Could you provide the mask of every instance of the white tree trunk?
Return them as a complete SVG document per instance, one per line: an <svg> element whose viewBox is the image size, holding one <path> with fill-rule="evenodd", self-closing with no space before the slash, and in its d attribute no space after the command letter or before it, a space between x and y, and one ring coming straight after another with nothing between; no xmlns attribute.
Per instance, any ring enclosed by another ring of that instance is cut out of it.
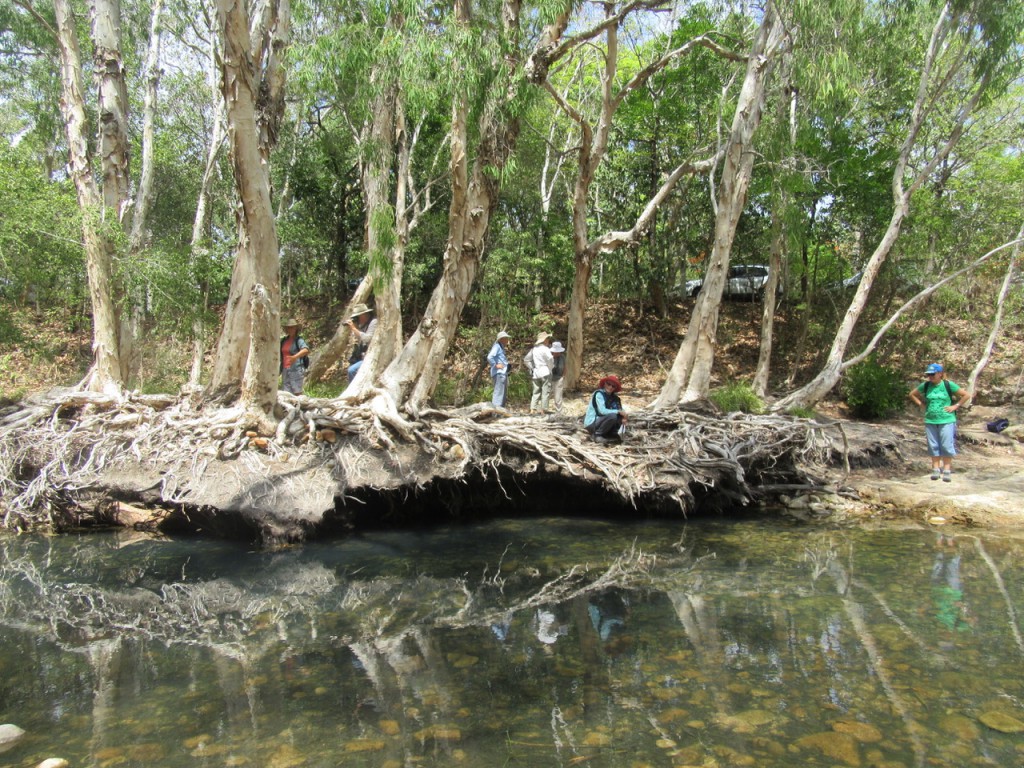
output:
<svg viewBox="0 0 1024 768"><path fill-rule="evenodd" d="M774 317L777 304L778 287L782 278L782 267L786 236L783 212L787 203L784 192L781 188L776 190L777 203L772 222L773 231L769 259L769 279L764 291L759 356L751 389L760 397L764 398L768 391L771 366L774 326Z"/></svg>
<svg viewBox="0 0 1024 768"><path fill-rule="evenodd" d="M151 11L150 39L145 68L146 89L144 99L141 152L141 166L129 241L131 252L138 254L143 247L147 236L149 210L152 206L154 167L154 131L159 83L161 75L160 62L161 53L163 0L154 0Z"/></svg>
<svg viewBox="0 0 1024 768"><path fill-rule="evenodd" d="M377 147L366 167L364 184L368 213L368 242L370 255L370 274L373 282L378 323L372 341L356 377L344 394L347 399L362 400L375 392L379 376L396 357L402 346L401 290L406 240L408 233L407 190L410 156L410 149L405 132L404 106L396 89L381 88L375 99L371 129L371 146ZM398 171L395 175L394 206L389 203L389 192L396 139L400 148Z"/></svg>
<svg viewBox="0 0 1024 768"><path fill-rule="evenodd" d="M518 137L519 121L504 114L507 100L515 97L513 85L503 91L495 88L481 112L478 129L480 140L470 174L467 154L470 148L467 121L469 106L465 96L459 94L454 100L451 133L451 174L452 196L449 214L449 233L442 266L442 274L420 323L397 357L380 376L381 384L395 401L414 413L427 403L439 379L445 356L457 329L459 319L477 275L486 232L497 198L500 172L514 149ZM501 9L505 34L514 35L519 31L519 0L505 0ZM457 0L456 11L460 24L469 22L469 2Z"/></svg>
<svg viewBox="0 0 1024 768"><path fill-rule="evenodd" d="M91 0L90 7L94 54L94 79L97 88L98 108L98 149L102 174L103 220L109 224L108 214L112 214L117 225L128 231L130 224L130 146L128 136L128 119L129 103L121 47L121 10L119 0ZM121 305L118 309L119 362L121 383L126 385L130 378L134 355L133 316L130 306L131 300L116 267L115 260L111 290Z"/></svg>
<svg viewBox="0 0 1024 768"><path fill-rule="evenodd" d="M679 402L693 401L706 397L710 388L720 304L727 276L731 251L737 225L745 204L754 162L753 139L761 119L766 81L783 38L784 30L773 4L768 4L753 44L726 149L718 195L714 242L706 276L692 314L686 337L681 345L667 379L653 406L669 407Z"/></svg>
<svg viewBox="0 0 1024 768"><path fill-rule="evenodd" d="M81 210L87 274L93 318L93 365L82 385L90 390L119 396L123 385L120 362L119 323L117 307L112 295L113 281L113 247L100 230L97 219L102 209L102 200L94 177L88 137L80 50L76 34L76 24L69 0L54 0L61 70L61 107L68 143L68 171L75 185L79 206Z"/></svg>
<svg viewBox="0 0 1024 768"><path fill-rule="evenodd" d="M102 186L105 208L114 212L118 222L125 222L128 211L130 178L129 168L128 115L128 99L121 50L121 16L119 0L91 0L91 18L94 47L94 76L97 86L98 104L98 144L103 182Z"/></svg>
<svg viewBox="0 0 1024 768"><path fill-rule="evenodd" d="M148 218L152 206L154 167L154 127L159 83L161 74L160 59L162 32L162 0L155 0L151 8L149 45L145 68L146 89L144 99L141 150L141 167L128 241L131 259L140 259L148 237ZM142 286L134 286L131 292L130 305L123 310L128 321L127 331L122 335L122 360L126 382L138 367L136 339L140 338L145 309Z"/></svg>
<svg viewBox="0 0 1024 768"><path fill-rule="evenodd" d="M945 3L933 27L919 78L917 93L892 179L893 211L887 230L867 263L850 306L835 336L826 361L821 371L808 383L775 403L772 409L782 411L796 407L812 407L822 400L838 383L843 369L849 365L843 359L857 323L866 305L873 283L897 240L904 220L909 213L912 195L950 154L962 135L965 125L976 109L988 87L990 75L986 74L970 85L974 92L960 107L951 124L948 135L939 140L939 146L924 164L909 174L908 169L917 149L918 139L932 109L941 103L940 97L970 64L971 56L949 54L956 44L956 21L951 14L950 3Z"/></svg>
<svg viewBox="0 0 1024 768"><path fill-rule="evenodd" d="M256 77L257 68L250 55L249 18L243 0L217 0L218 26L223 48L222 83L227 115L227 128L235 181L240 201L238 214L240 238L232 279L231 293L212 384L215 392L240 386L243 397L241 403L246 409L269 415L276 401L279 356L280 316L279 250L267 173L264 167L256 116L259 82ZM235 379L224 379L225 373L232 370L237 371ZM254 317L252 313L257 305L262 315ZM253 351L258 354L259 360L248 360Z"/></svg>
<svg viewBox="0 0 1024 768"><path fill-rule="evenodd" d="M968 391L974 396L977 391L977 384L980 377L990 360L1001 329L1001 325L1005 307L1005 303L1012 285L1016 264L1021 256L1021 246L1018 242L1010 258L997 301L995 315L988 339L982 354L969 377L967 385ZM1016 236L1018 241L1024 238L1024 228L1023 226Z"/></svg>

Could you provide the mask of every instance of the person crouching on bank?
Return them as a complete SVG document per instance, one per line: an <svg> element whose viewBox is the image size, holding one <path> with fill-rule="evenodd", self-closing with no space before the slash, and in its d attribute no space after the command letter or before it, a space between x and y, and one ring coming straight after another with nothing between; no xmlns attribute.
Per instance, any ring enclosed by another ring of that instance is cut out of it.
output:
<svg viewBox="0 0 1024 768"><path fill-rule="evenodd" d="M620 429L625 425L627 418L618 395L622 388L619 378L610 374L599 381L598 389L592 394L584 420L584 427L597 443L617 442L621 440Z"/></svg>

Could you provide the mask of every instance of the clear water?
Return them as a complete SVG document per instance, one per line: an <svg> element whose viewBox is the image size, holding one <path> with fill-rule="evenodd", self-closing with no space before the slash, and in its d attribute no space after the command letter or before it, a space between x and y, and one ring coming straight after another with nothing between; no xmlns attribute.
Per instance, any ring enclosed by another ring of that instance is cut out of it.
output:
<svg viewBox="0 0 1024 768"><path fill-rule="evenodd" d="M268 554L208 540L160 541L117 534L0 539L0 721L24 727L28 735L0 757L0 765L31 767L54 755L76 766L375 766L825 766L1024 765L1024 687L1021 615L1024 610L1024 538L966 531L950 539L931 530L822 530L758 521L636 524L536 518L416 533L384 532Z"/></svg>

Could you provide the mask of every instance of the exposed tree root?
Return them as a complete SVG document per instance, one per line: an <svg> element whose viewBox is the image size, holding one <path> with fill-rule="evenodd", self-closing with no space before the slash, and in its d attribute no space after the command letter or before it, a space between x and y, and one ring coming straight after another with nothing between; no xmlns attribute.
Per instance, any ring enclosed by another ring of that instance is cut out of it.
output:
<svg viewBox="0 0 1024 768"><path fill-rule="evenodd" d="M243 409L197 404L188 397L129 395L122 399L81 392L57 392L0 412L0 491L4 527L17 530L38 527L51 529L120 519L110 511L112 500L136 505L130 519L138 521L140 507L153 507L155 522L164 521L167 508L212 514L240 513L264 537L298 538L366 492L421 488L439 479L460 480L475 472L486 477L562 477L604 488L623 501L686 513L708 497L743 505L776 489L820 488L808 472L837 456L847 437L833 427L782 416L717 416L682 410L635 413L625 444L609 446L593 443L576 420L512 416L481 404L452 412L424 410L413 420L382 390L360 405L279 393L276 427L261 429Z"/></svg>

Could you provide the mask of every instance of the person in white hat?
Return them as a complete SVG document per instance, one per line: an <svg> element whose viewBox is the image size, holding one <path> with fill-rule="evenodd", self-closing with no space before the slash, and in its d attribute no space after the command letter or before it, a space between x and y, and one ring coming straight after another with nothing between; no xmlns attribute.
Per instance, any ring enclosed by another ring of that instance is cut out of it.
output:
<svg viewBox="0 0 1024 768"><path fill-rule="evenodd" d="M550 348L552 337L550 333L543 332L539 334L531 353L532 365L531 369L532 391L530 413L548 413L551 387L551 371L554 365L554 359Z"/></svg>
<svg viewBox="0 0 1024 768"><path fill-rule="evenodd" d="M377 318L372 318L373 310L365 304L359 303L353 307L347 324L356 341L349 359L350 364L347 373L348 379L351 383L360 367L374 333L377 323Z"/></svg>
<svg viewBox="0 0 1024 768"><path fill-rule="evenodd" d="M502 331L497 334L496 339L486 358L490 367L490 373L493 383L492 406L499 408L505 408L507 400L507 385L508 363L506 351L510 337L507 332Z"/></svg>
<svg viewBox="0 0 1024 768"><path fill-rule="evenodd" d="M563 409L564 379L564 374L566 362L565 353L565 348L560 341L555 340L550 349L554 360L551 375L551 389L553 406L555 413L561 413Z"/></svg>
<svg viewBox="0 0 1024 768"><path fill-rule="evenodd" d="M296 319L288 318L281 323L286 335L281 339L280 350L281 351L279 368L282 378L282 389L293 394L302 394L304 377L309 364L309 349L305 340L299 335L300 325Z"/></svg>

